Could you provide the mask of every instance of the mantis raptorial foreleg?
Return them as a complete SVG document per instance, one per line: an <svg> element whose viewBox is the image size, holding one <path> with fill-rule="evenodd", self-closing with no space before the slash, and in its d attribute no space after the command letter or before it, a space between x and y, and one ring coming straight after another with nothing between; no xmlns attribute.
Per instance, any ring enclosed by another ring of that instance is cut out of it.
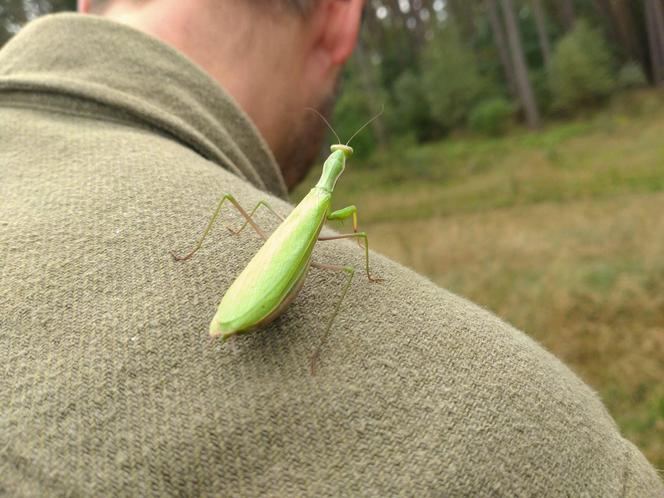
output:
<svg viewBox="0 0 664 498"><path fill-rule="evenodd" d="M252 227L263 240L267 240L267 236L263 231L253 220L253 216L258 208L262 205L266 207L273 213L282 220L284 219L277 213L264 201L260 201L255 205L250 214L248 214L231 194L225 194L221 199L213 215L196 245L189 253L184 256L178 256L172 250L171 253L175 260L181 261L189 259L193 254L199 250L203 242L209 233L213 225L219 216L224 203L228 200L245 219L244 225L238 230L234 230L228 226L224 225L232 234L237 234L243 230L249 223Z"/></svg>
<svg viewBox="0 0 664 498"><path fill-rule="evenodd" d="M358 224L357 209L355 205L351 205L344 208L333 212L329 214L327 219L331 221L337 220L342 221L352 216L353 228L353 232L358 233ZM358 237L357 242L358 246L363 247Z"/></svg>
<svg viewBox="0 0 664 498"><path fill-rule="evenodd" d="M327 219L331 221L336 220L343 221L352 215L353 221L353 231L357 232L358 228L357 211L356 206L352 205L336 211L335 211L328 215Z"/></svg>
<svg viewBox="0 0 664 498"><path fill-rule="evenodd" d="M310 371L312 376L315 375L317 365L322 347L324 346L326 342L333 323L340 310L341 305L350 287L353 277L355 273L355 269L351 267L345 267L334 265L321 264L313 262L312 261L311 266L322 269L337 271L345 271L348 275L348 279L344 287L340 297L336 305L333 313L325 329L319 345L313 354L310 359Z"/></svg>

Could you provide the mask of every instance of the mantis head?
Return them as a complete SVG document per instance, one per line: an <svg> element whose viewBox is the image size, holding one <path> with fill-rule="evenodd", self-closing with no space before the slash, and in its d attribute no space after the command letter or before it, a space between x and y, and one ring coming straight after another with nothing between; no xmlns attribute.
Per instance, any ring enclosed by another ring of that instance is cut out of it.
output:
<svg viewBox="0 0 664 498"><path fill-rule="evenodd" d="M336 182L343 172L345 168L345 161L353 155L353 148L348 145L356 135L382 114L382 110L358 129L351 137L346 144L342 144L336 132L324 116L313 108L309 108L319 116L331 130L339 142L330 147L332 153L325 162L323 168L323 173L320 180L316 186L330 192L334 189Z"/></svg>
<svg viewBox="0 0 664 498"><path fill-rule="evenodd" d="M353 154L353 150L351 146L340 144L335 144L330 147L331 152L340 151L342 151L346 159L350 158Z"/></svg>

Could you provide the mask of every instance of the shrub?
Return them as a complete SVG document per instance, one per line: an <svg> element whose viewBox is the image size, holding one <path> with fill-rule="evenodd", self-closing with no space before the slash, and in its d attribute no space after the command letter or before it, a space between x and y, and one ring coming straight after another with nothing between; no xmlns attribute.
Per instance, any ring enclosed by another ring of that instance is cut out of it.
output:
<svg viewBox="0 0 664 498"><path fill-rule="evenodd" d="M570 111L601 99L609 95L615 88L615 80L612 74L612 59L605 42L601 35L595 30L590 28L585 21L579 20L573 30L564 37L558 44L555 49L552 61L550 77L551 88L554 98L554 109L565 111Z"/></svg>
<svg viewBox="0 0 664 498"><path fill-rule="evenodd" d="M395 131L401 135L410 135L421 141L431 137L432 131L432 122L429 104L423 90L422 80L411 71L407 70L398 77L393 86L395 107L394 118L391 126Z"/></svg>
<svg viewBox="0 0 664 498"><path fill-rule="evenodd" d="M514 108L511 103L502 97L498 97L482 101L474 107L469 116L469 126L472 131L478 133L491 136L497 136L503 134L506 130L514 114Z"/></svg>
<svg viewBox="0 0 664 498"><path fill-rule="evenodd" d="M424 50L422 67L423 79L423 90L427 100L433 120L446 130L451 129L465 122L471 109L477 101L484 89L484 85L478 71L474 53L469 49L463 46L456 31L452 26L440 31Z"/></svg>
<svg viewBox="0 0 664 498"><path fill-rule="evenodd" d="M640 64L635 61L629 61L621 68L618 74L618 84L620 88L630 88L644 86L647 84L647 80Z"/></svg>

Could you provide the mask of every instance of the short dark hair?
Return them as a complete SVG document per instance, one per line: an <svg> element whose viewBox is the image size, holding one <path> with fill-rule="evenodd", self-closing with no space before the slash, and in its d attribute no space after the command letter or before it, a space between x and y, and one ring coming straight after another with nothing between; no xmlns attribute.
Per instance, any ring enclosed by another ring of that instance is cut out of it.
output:
<svg viewBox="0 0 664 498"><path fill-rule="evenodd" d="M289 9L305 17L309 15L320 2L320 0L279 0L279 2ZM251 0L259 3L271 2L275 0Z"/></svg>
<svg viewBox="0 0 664 498"><path fill-rule="evenodd" d="M107 3L107 0L90 0L90 10L92 13L96 13L98 14L102 12Z"/></svg>
<svg viewBox="0 0 664 498"><path fill-rule="evenodd" d="M257 9L264 8L270 8L274 9L276 7L299 15L303 17L308 17L321 0L234 0L237 1L243 1L247 2ZM91 0L91 11L94 13L101 13L111 0Z"/></svg>

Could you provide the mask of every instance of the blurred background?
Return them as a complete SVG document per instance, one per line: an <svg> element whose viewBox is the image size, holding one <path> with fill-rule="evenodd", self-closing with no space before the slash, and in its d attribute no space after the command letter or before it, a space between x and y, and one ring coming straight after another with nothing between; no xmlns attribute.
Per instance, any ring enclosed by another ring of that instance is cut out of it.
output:
<svg viewBox="0 0 664 498"><path fill-rule="evenodd" d="M433 281L484 306L521 329L563 360L597 391L626 436L637 444L657 468L664 469L664 100L664 0L369 0L359 45L345 73L333 124L344 139L384 107L383 115L352 141L356 152L335 192L337 206L357 204L361 226L369 232L372 247L429 277ZM28 21L49 12L75 9L75 0L2 0L0 7L0 44L4 43ZM295 202L306 193L320 173L317 166L292 196Z"/></svg>

